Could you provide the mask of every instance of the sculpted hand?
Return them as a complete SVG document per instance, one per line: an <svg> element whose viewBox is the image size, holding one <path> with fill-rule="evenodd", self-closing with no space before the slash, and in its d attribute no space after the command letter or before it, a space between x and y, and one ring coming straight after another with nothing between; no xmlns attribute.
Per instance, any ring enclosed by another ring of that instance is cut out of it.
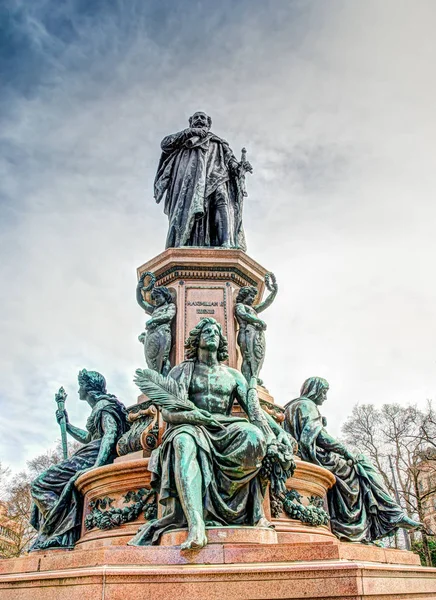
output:
<svg viewBox="0 0 436 600"><path fill-rule="evenodd" d="M66 410L56 410L56 413L55 413L57 421L60 425L60 423L64 416L67 424L69 423L68 414Z"/></svg>
<svg viewBox="0 0 436 600"><path fill-rule="evenodd" d="M282 430L281 429L279 433L278 431L276 437L278 444L282 444L288 448L293 455L294 451L294 444L289 436L286 431Z"/></svg>
<svg viewBox="0 0 436 600"><path fill-rule="evenodd" d="M245 161L240 163L240 167L242 171L251 173L253 172L253 168L250 162L249 161Z"/></svg>
<svg viewBox="0 0 436 600"><path fill-rule="evenodd" d="M196 424L203 425L215 426L220 428L224 427L207 411L199 409L195 409L189 412Z"/></svg>
<svg viewBox="0 0 436 600"><path fill-rule="evenodd" d="M207 135L208 131L206 128L196 128L194 127L190 129L190 130L192 134L201 138L203 138Z"/></svg>

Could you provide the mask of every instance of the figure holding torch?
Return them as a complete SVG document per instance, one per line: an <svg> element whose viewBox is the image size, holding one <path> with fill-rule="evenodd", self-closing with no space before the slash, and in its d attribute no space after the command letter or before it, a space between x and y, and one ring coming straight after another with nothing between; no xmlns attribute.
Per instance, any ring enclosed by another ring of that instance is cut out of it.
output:
<svg viewBox="0 0 436 600"><path fill-rule="evenodd" d="M64 460L68 459L67 431L67 418L65 408L65 403L67 396L65 390L62 386L55 396L55 400L57 404L56 418L60 426L61 434L61 439L63 456Z"/></svg>

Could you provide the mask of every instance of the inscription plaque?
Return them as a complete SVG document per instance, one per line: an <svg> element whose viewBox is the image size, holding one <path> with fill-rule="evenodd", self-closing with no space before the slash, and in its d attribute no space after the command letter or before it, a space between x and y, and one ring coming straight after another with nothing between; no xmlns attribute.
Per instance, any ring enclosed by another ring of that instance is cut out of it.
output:
<svg viewBox="0 0 436 600"><path fill-rule="evenodd" d="M185 309L184 338L186 339L191 329L204 317L210 316L216 319L221 325L226 336L228 335L227 309L226 304L227 300L226 296L227 292L226 286L211 286L189 285L185 285Z"/></svg>

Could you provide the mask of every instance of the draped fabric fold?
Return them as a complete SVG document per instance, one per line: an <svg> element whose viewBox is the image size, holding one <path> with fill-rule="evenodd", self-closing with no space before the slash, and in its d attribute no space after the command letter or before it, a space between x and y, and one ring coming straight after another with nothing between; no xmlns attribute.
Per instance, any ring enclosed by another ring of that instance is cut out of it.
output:
<svg viewBox="0 0 436 600"><path fill-rule="evenodd" d="M104 413L111 416L117 427L117 439L127 430L128 426L126 421L125 410L115 397L108 394L96 403L87 421L86 428L91 435L91 441L75 452L70 458L50 467L33 481L31 488L31 495L34 503L31 515L31 525L40 532L32 547L33 550L54 547L72 547L79 538L82 518L83 502L81 495L75 487L76 476L77 472L92 468L96 462L104 433L102 419ZM110 463L115 457L115 444L109 461Z"/></svg>
<svg viewBox="0 0 436 600"><path fill-rule="evenodd" d="M369 542L390 534L398 527L405 517L404 511L391 497L379 473L365 455L359 455L355 465L335 451L335 444L328 448L329 443L323 440L324 429L321 415L316 404L306 397L300 397L289 403L286 407L285 427L297 440L299 447L299 453L302 459L326 468L336 476L336 484L328 491L328 502L332 531L340 539L358 542ZM342 445L338 441L336 451Z"/></svg>
<svg viewBox="0 0 436 600"><path fill-rule="evenodd" d="M224 429L200 425L185 424L169 425L163 437L162 443L152 454L148 468L152 472L151 485L159 492L160 502L163 506L163 515L161 519L151 521L140 528L137 535L128 543L134 545L145 545L156 544L163 532L186 526L187 522L178 498L174 469L174 438L181 433L189 434L197 445L197 457L202 475L203 515L206 525L255 525L263 516L262 509L264 490L257 475L266 451L266 443L261 430L243 418L229 415L214 414L214 418L223 425ZM170 375L189 388L194 365L194 361L187 361L173 369Z"/></svg>

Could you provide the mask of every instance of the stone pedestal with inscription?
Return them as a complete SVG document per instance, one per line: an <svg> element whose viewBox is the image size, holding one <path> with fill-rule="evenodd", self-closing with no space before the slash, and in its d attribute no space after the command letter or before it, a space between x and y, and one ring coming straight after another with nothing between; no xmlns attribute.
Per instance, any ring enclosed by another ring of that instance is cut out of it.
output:
<svg viewBox="0 0 436 600"><path fill-rule="evenodd" d="M190 600L232 598L286 599L302 600L336 598L359 600L366 598L389 600L436 598L436 569L419 567L419 557L414 553L357 544L342 543L334 537L327 525L317 526L290 518L280 507L273 512L268 493L265 498L265 514L273 523L274 529L262 527L207 527L208 545L200 550L180 551L180 545L186 538L187 530L175 530L163 536L158 546L131 547L126 545L141 524L159 514L158 498L151 486L148 464L150 453L160 442L164 427L160 414L145 395L140 395L136 404L128 407L131 429L118 440L118 457L113 464L90 470L77 480L77 486L84 498L84 506L81 537L73 551L63 550L39 551L20 558L0 561L0 600L83 600L132 600L147 595L156 600L167 600L174 597ZM172 334L174 342L170 358L172 366L184 361L184 344L190 330L205 316L211 316L221 324L229 344L229 367L240 368L241 360L236 342L237 332L234 311L235 298L240 287L257 286L259 302L264 292L266 270L242 251L213 248L174 248L165 251L138 268L138 278L145 272L153 272L157 284L168 287L175 298L177 313ZM297 460L297 468L287 484L303 507L325 503L327 491L334 483L334 476L324 468ZM283 419L283 411L264 388L258 387L262 407L279 422Z"/></svg>
<svg viewBox="0 0 436 600"><path fill-rule="evenodd" d="M156 277L156 286L165 285L176 295L177 312L174 343L171 359L172 365L178 364L184 360L184 344L192 328L204 317L211 316L221 324L229 346L229 366L238 368L241 362L236 343L236 324L233 312L235 298L239 289L244 286L256 286L258 290L258 299L262 297L265 288L264 277L268 271L242 251L216 248L193 248L186 247L167 249L137 269L138 278L145 272L153 272Z"/></svg>

